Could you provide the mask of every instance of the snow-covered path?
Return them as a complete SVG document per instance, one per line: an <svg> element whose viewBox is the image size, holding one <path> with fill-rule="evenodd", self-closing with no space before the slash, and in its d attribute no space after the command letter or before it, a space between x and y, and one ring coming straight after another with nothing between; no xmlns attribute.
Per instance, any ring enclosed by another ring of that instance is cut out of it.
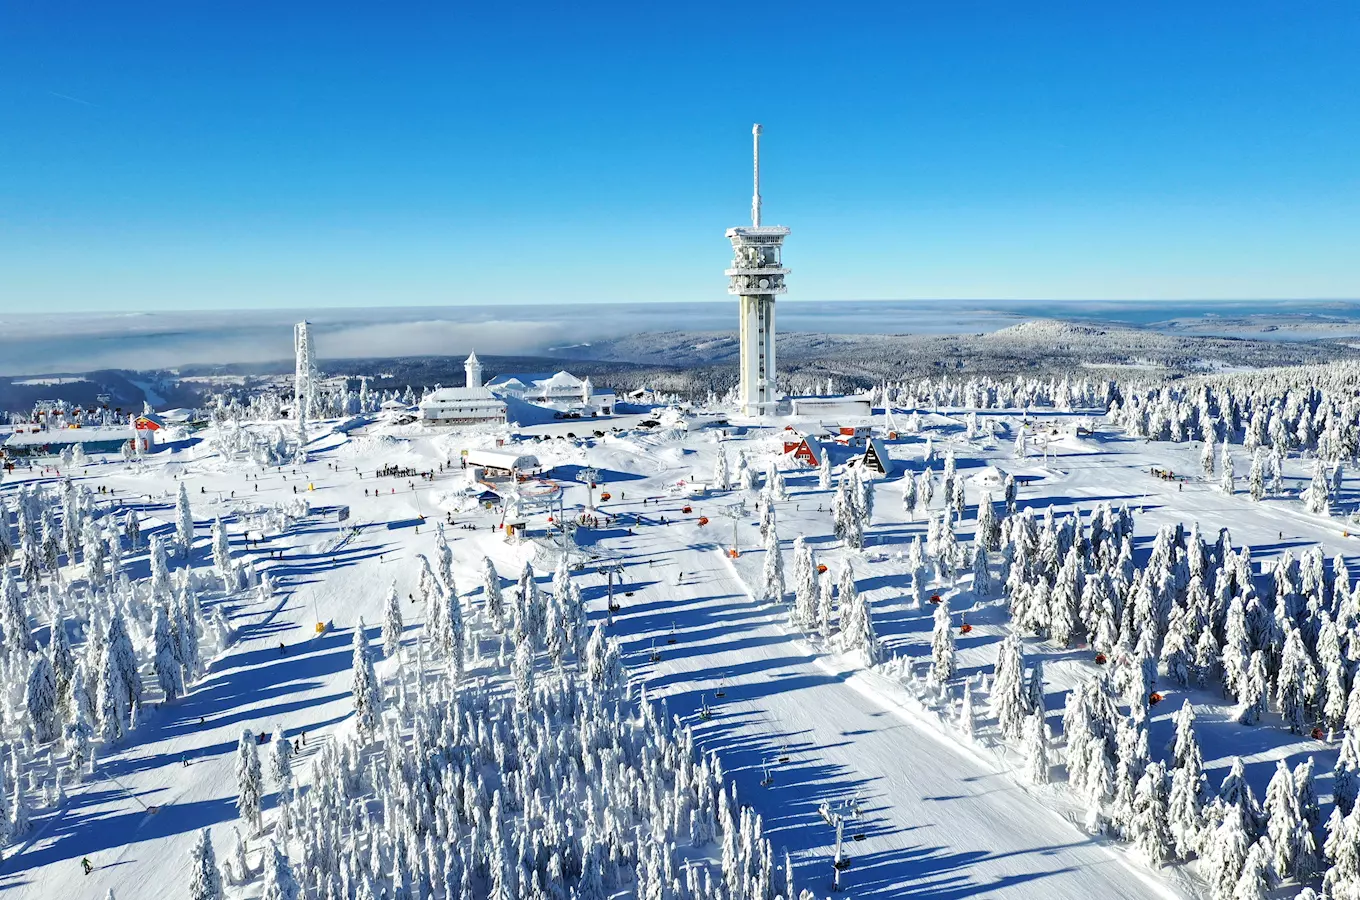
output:
<svg viewBox="0 0 1360 900"><path fill-rule="evenodd" d="M657 696L665 696L670 712L693 722L703 747L718 750L739 786L741 799L762 813L774 847L790 850L801 882L821 893L830 887L834 833L816 812L820 802L862 797L864 815L846 826L846 853L854 859L842 883L855 896L953 897L1040 895L1046 897L1175 897L1164 883L1124 861L1122 852L1095 842L1029 796L1004 774L910 719L874 688L876 677L840 672L779 625L785 613L753 602L717 549L685 554L674 543L702 539L696 528L641 528L629 542L639 556L673 560L678 552L697 564L680 585L673 584L674 562L657 565L652 574L660 580L626 601L616 629L626 637L627 662ZM772 766L773 785L760 786L766 761ZM704 723L697 714L705 699L714 715ZM650 663L654 639L662 660ZM674 622L676 644L666 644Z"/></svg>

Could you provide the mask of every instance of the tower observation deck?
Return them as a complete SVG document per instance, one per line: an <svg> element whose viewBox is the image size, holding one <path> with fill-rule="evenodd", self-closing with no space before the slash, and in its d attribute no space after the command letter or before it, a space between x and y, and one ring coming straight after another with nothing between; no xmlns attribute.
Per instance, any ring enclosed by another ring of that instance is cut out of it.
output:
<svg viewBox="0 0 1360 900"><path fill-rule="evenodd" d="M761 226L761 211L759 142L762 129L757 123L753 128L754 188L752 203L752 225L729 228L726 233L733 247L733 265L724 272L729 278L728 293L739 297L740 335L739 410L743 415L756 416L774 412L776 402L775 313L775 296L786 292L785 277L790 271L782 267L782 243L791 230L782 226Z"/></svg>

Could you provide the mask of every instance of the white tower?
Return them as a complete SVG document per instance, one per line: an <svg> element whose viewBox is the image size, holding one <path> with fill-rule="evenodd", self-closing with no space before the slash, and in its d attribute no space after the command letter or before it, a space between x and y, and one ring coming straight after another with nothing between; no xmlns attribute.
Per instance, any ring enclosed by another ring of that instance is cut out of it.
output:
<svg viewBox="0 0 1360 900"><path fill-rule="evenodd" d="M479 388L483 386L483 372L480 362L473 351L465 362L465 368L466 386L470 388Z"/></svg>
<svg viewBox="0 0 1360 900"><path fill-rule="evenodd" d="M317 378L313 348L309 330L309 323L305 320L295 325L295 416L301 427L312 414L316 400Z"/></svg>
<svg viewBox="0 0 1360 900"><path fill-rule="evenodd" d="M761 226L759 139L762 131L760 124L753 126L754 174L754 190L752 202L752 227L730 227L725 234L731 241L734 253L733 265L725 273L729 278L729 293L739 297L740 337L739 409L743 415L756 416L773 412L776 401L775 320L775 296L787 292L784 280L789 271L781 265L782 242L791 231L784 226Z"/></svg>

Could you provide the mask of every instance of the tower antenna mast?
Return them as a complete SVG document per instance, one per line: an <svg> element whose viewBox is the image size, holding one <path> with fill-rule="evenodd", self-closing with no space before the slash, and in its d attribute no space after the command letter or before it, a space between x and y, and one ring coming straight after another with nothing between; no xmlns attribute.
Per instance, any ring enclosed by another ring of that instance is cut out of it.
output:
<svg viewBox="0 0 1360 900"><path fill-rule="evenodd" d="M753 129L753 176L754 186L752 204L752 221L753 227L759 228L761 224L760 166L760 136L762 132L761 124L754 124Z"/></svg>

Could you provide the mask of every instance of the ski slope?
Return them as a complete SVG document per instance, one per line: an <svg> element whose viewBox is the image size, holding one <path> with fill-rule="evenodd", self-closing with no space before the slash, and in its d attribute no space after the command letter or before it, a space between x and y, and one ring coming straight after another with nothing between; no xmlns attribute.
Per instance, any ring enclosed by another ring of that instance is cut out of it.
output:
<svg viewBox="0 0 1360 900"><path fill-rule="evenodd" d="M559 437L530 447L567 487L569 505L586 501L575 472L593 465L613 497L600 508L620 518L612 527L581 530L581 546L617 554L626 562L615 625L638 687L693 724L703 747L718 751L742 798L761 813L774 846L791 852L799 881L821 893L830 887L834 834L816 810L858 796L862 812L845 829L850 865L841 878L849 896L1192 897L1200 889L1183 866L1154 873L1124 846L1090 837L1063 816L1064 799L1021 787L1003 759L984 747L965 746L931 720L890 680L789 632L784 610L752 601L746 584L760 551L733 562L723 556L732 524L715 516L728 495L687 502L672 488L711 467L718 447L710 433L626 433L585 444L561 439L567 428L558 422L519 430ZM309 464L296 472L219 459L198 446L155 455L143 469L99 464L76 476L139 503L148 527L169 528L179 479L189 484L202 542L214 514L230 518L234 551L279 581L276 603L246 602L228 611L240 637L184 699L150 713L122 745L101 756L99 776L69 787L65 805L36 817L31 835L7 853L0 884L13 899L88 896L163 899L182 896L196 829L211 826L220 859L228 855L236 792L233 754L243 727L308 739L296 769L305 783L307 759L349 719L351 630L362 616L376 637L385 592L395 583L402 598L415 589L417 554L433 555L435 522L452 510L459 526L447 531L468 610L478 607L478 562L488 554L508 580L537 552L532 544L510 544L494 529L500 514L456 502L463 474L456 465L431 481L372 477L387 464L429 469L455 456L460 444L488 446L494 433L384 436L378 425L314 440ZM1196 448L1135 442L1111 434L1052 448L1050 459L1010 460L1009 448L961 440L944 419L935 447L957 446L961 473L995 462L1040 477L1022 492L1021 503L1090 509L1098 499L1140 507L1139 535L1151 536L1162 521L1199 521L1208 536L1225 525L1260 558L1291 545L1322 543L1330 556L1354 547L1338 523L1303 513L1290 501L1255 503L1195 482L1181 490L1146 473L1150 465L1194 472ZM929 641L929 613L904 606L902 564L892 556L926 526L905 518L891 477L880 483L876 516L859 576L884 621L879 634L894 653L918 654ZM791 501L779 512L784 545L806 534L834 571L843 553L829 537L828 499L811 474L790 472ZM317 512L288 532L250 547L235 516L248 504L280 501L304 495ZM1253 728L1248 772L1259 795L1275 758L1314 752L1321 772L1331 766L1326 745ZM960 650L961 670L989 664L1005 624L979 618L978 641ZM1236 747L1221 707L1222 737L1205 736L1206 767L1215 786ZM757 430L722 447L747 449L758 467L781 446L777 430ZM1054 653L1071 671L1050 667L1050 712L1083 667L1071 654ZM580 578L595 620L606 616L604 576L589 568ZM892 446L900 470L919 470L917 440ZM405 603L408 642L419 627L421 609ZM342 526L320 510L349 505L351 520ZM1153 722L1159 739L1179 696ZM314 634L316 621L334 622L328 634ZM550 578L552 568L536 558L540 579ZM78 862L87 856L96 868L86 877ZM695 523L705 511L716 518L706 529Z"/></svg>

